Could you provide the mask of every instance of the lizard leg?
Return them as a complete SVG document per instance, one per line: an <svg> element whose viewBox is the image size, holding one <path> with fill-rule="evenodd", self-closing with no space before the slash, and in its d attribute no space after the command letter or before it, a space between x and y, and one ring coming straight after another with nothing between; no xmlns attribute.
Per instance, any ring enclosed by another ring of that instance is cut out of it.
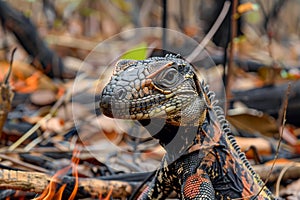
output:
<svg viewBox="0 0 300 200"><path fill-rule="evenodd" d="M182 191L182 195L183 199L188 200L194 199L209 200L214 200L215 198L215 194L213 186L208 175L205 171L198 169L196 173L188 177L183 185Z"/></svg>
<svg viewBox="0 0 300 200"><path fill-rule="evenodd" d="M147 186L138 198L138 200L145 200L162 199L166 199L171 192L172 190L170 186L170 176L163 170L159 170L156 174L155 178L150 182L149 186Z"/></svg>

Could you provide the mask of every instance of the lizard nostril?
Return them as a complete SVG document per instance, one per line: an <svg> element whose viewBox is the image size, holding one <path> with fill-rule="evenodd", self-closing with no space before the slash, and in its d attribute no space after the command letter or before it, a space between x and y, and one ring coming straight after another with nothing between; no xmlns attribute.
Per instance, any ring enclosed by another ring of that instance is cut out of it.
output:
<svg viewBox="0 0 300 200"><path fill-rule="evenodd" d="M124 88L120 88L118 89L117 89L114 95L114 98L118 100L124 99L126 95L126 90Z"/></svg>

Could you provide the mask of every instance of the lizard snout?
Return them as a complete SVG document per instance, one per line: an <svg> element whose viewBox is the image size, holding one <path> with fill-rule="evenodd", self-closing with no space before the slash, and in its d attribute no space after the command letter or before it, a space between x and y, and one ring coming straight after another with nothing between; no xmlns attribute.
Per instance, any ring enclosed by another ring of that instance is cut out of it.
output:
<svg viewBox="0 0 300 200"><path fill-rule="evenodd" d="M126 101L127 91L124 87L120 86L115 86L113 87L107 87L105 88L100 96L100 101L99 105L100 107L100 111L105 115L112 118L118 118L121 113L129 113L128 106L125 102Z"/></svg>
<svg viewBox="0 0 300 200"><path fill-rule="evenodd" d="M112 106L111 107L112 103L112 99L111 96L107 95L101 95L100 98L100 111L105 115L109 117L113 117L112 112L112 108L111 110Z"/></svg>

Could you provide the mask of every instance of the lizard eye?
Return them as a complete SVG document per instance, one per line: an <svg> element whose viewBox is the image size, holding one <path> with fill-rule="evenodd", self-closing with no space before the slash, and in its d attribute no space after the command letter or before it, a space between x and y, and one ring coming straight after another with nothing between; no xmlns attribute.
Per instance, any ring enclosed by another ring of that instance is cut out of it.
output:
<svg viewBox="0 0 300 200"><path fill-rule="evenodd" d="M178 71L174 68L168 68L168 69L161 73L157 78L157 83L158 85L166 88L173 87L179 80L178 74L179 75Z"/></svg>
<svg viewBox="0 0 300 200"><path fill-rule="evenodd" d="M176 81L177 70L176 70L172 68L166 72L163 78L165 79L163 80L171 84Z"/></svg>

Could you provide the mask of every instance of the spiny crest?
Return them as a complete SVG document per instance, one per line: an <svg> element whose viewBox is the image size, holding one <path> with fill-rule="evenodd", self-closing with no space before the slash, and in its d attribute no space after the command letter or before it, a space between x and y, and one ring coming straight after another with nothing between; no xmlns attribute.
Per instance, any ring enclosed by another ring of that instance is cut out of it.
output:
<svg viewBox="0 0 300 200"><path fill-rule="evenodd" d="M183 59L183 57L179 54L174 55L176 54L166 54L166 56L164 57L169 58L178 58Z"/></svg>
<svg viewBox="0 0 300 200"><path fill-rule="evenodd" d="M226 119L225 120L225 115L223 110L220 106L216 105L218 104L218 100L215 100L215 92L209 90L209 85L205 83L204 84L204 80L201 84L202 87L205 94L207 95L212 107L212 108L215 113L219 123L220 123L222 129L227 132L230 132L229 124L228 123Z"/></svg>
<svg viewBox="0 0 300 200"><path fill-rule="evenodd" d="M253 168L247 159L244 152L242 152L235 139L231 132L230 126L228 122L225 118L225 115L223 110L220 106L216 105L219 102L214 99L215 98L215 94L214 92L209 90L209 85L202 82L203 89L206 94L211 102L212 106L212 108L220 124L223 131L223 135L224 133L231 144L231 145L238 155L244 164L248 169L253 176L256 176L256 174ZM260 185L263 185L263 181L259 178L258 181ZM271 192L269 192L269 195L271 195Z"/></svg>

